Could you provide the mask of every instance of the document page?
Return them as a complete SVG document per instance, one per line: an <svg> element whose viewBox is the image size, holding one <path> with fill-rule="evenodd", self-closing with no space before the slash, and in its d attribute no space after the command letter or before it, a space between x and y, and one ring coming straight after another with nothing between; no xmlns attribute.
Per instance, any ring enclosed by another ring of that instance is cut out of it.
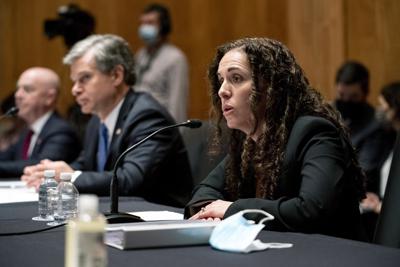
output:
<svg viewBox="0 0 400 267"><path fill-rule="evenodd" d="M38 201L38 194L35 190L34 188L29 188L27 187L25 182L19 181L2 181L4 182L0 182L0 204L5 203L25 202L29 202Z"/></svg>
<svg viewBox="0 0 400 267"><path fill-rule="evenodd" d="M144 211L140 212L130 212L130 214L138 216L144 220L145 221L151 221L170 220L183 220L183 214L175 212L167 211Z"/></svg>

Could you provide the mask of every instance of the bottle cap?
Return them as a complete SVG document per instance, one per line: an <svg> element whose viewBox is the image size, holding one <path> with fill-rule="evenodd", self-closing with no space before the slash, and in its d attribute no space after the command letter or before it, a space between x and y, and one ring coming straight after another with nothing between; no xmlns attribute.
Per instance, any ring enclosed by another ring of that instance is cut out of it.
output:
<svg viewBox="0 0 400 267"><path fill-rule="evenodd" d="M44 173L44 177L46 178L55 177L55 170L45 170Z"/></svg>
<svg viewBox="0 0 400 267"><path fill-rule="evenodd" d="M71 181L72 177L72 173L65 172L61 172L63 173L60 173L60 179L63 181Z"/></svg>
<svg viewBox="0 0 400 267"><path fill-rule="evenodd" d="M86 194L88 195L81 195L79 198L79 205L78 203L79 210L79 214L96 214L98 211L98 197L95 195L90 195Z"/></svg>

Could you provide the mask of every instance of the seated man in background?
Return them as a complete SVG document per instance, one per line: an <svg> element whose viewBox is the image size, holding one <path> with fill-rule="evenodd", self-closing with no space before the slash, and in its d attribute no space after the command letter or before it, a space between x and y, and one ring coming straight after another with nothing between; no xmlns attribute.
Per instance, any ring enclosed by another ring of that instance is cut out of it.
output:
<svg viewBox="0 0 400 267"><path fill-rule="evenodd" d="M398 134L400 130L400 82L393 82L383 87L378 98L379 105L377 109L382 113L380 118L388 133L387 135L386 142L382 148L382 160L378 163L380 172L376 180L375 187L368 190L366 199L362 200L361 207L364 213L362 218L370 239L372 240L375 230L376 223L381 210L382 200L384 197L389 174L391 168L394 150L396 134Z"/></svg>
<svg viewBox="0 0 400 267"><path fill-rule="evenodd" d="M0 177L7 178L22 176L24 167L39 163L41 159L64 160L71 163L79 154L80 148L80 143L78 138L71 126L54 112L55 108L60 84L58 75L53 71L49 69L40 67L34 67L28 69L22 73L18 80L15 96L16 105L19 109L18 116L27 123L27 127L20 135L17 142L11 145L4 151L0 151Z"/></svg>
<svg viewBox="0 0 400 267"><path fill-rule="evenodd" d="M77 43L73 47L64 58L64 63L70 66L70 75L73 82L72 92L81 108L84 114L90 113L94 115L88 124L85 136L84 148L79 158L69 166L64 162L44 161L38 165L26 168L22 179L35 186L39 185L44 169L55 169L56 173L82 171L73 181L80 193L93 193L101 196L109 195L114 164L121 153L159 128L173 124L174 121L167 111L153 98L148 94L134 92L131 87L135 84L134 59L128 43L121 38L113 35L93 35ZM122 160L117 172L120 194L140 196L154 202L175 206L183 206L188 200L192 187L192 179L186 150L178 130L175 128L156 135L130 153Z"/></svg>
<svg viewBox="0 0 400 267"><path fill-rule="evenodd" d="M376 188L379 175L380 164L383 154L387 137L387 133L375 116L375 109L367 102L367 98L369 91L369 73L367 68L359 62L349 61L343 64L339 69L336 75L336 81L337 97L334 104L340 113L347 127L349 128L351 141L357 152L360 164L367 176L367 186L369 190L376 191L372 188Z"/></svg>

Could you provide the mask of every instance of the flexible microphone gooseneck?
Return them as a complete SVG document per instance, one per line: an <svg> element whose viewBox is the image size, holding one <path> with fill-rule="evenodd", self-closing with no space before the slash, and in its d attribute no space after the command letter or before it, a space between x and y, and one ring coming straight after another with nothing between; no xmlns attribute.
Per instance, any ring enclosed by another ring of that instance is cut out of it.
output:
<svg viewBox="0 0 400 267"><path fill-rule="evenodd" d="M19 110L19 108L17 107L13 107L11 108L4 114L0 116L0 120L2 120L2 119L7 117L11 117L17 114Z"/></svg>
<svg viewBox="0 0 400 267"><path fill-rule="evenodd" d="M202 123L200 120L188 120L188 121L164 127L157 130L147 136L124 151L117 159L114 165L112 178L110 188L110 198L111 200L110 213L105 214L107 220L109 224L118 223L139 222L143 221L140 217L126 213L119 213L118 208L119 200L118 202L119 194L119 190L117 174L117 169L122 159L130 152L151 138L155 135L163 131L173 128L180 127L197 128L201 127Z"/></svg>

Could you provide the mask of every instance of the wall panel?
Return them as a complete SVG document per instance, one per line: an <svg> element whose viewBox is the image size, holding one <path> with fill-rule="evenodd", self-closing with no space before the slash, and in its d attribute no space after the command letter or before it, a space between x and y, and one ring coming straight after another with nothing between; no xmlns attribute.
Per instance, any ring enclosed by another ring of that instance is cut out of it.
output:
<svg viewBox="0 0 400 267"><path fill-rule="evenodd" d="M346 45L348 52L347 57L364 63L370 69L371 83L371 92L369 97L370 103L377 103L377 97L382 86L394 80L400 80L400 36L399 32L400 24L400 1L384 0L380 1L376 0L366 0L362 1L352 0L346 1L348 15L346 19L347 30Z"/></svg>
<svg viewBox="0 0 400 267"><path fill-rule="evenodd" d="M289 0L288 7L288 45L303 68L312 85L326 97L331 100L334 96L333 84L335 73L337 68L343 61L345 57L343 14L343 8L342 1L318 0L302 0L304 1Z"/></svg>
<svg viewBox="0 0 400 267"><path fill-rule="evenodd" d="M173 30L170 39L186 53L190 66L190 98L189 116L205 119L208 115L208 87L206 79L206 69L214 53L216 46L230 40L246 36L268 36L282 41L287 44L303 67L313 86L317 88L330 100L334 97L333 83L336 70L344 60L350 58L362 61L372 70L372 91L370 99L373 103L379 89L385 83L394 79L400 79L399 55L400 51L400 37L398 30L400 23L400 1L392 0L336 0L281 0L159 0L170 7L173 19ZM66 51L61 38L49 40L44 36L42 22L47 18L55 18L58 6L71 2L64 0L0 0L0 99L11 93L15 86L16 79L23 70L31 66L40 65L52 68L60 74L63 83L62 98L59 104L60 111L64 113L73 101L71 94L68 68L61 64L61 60ZM97 33L113 33L123 36L136 51L141 44L137 36L138 17L145 5L154 1L142 0L75 0L81 7L91 11L97 20Z"/></svg>

